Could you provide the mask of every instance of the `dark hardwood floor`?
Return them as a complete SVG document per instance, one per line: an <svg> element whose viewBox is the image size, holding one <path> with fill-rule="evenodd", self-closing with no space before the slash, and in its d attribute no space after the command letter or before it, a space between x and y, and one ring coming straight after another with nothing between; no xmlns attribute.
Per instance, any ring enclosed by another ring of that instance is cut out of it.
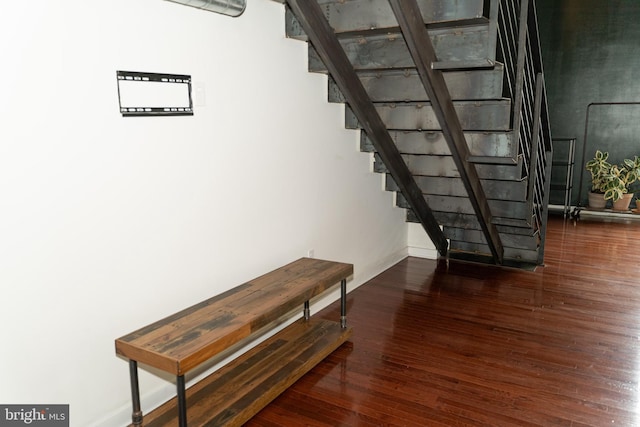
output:
<svg viewBox="0 0 640 427"><path fill-rule="evenodd" d="M460 262L407 258L348 295L348 323L355 329L351 339L250 421L249 426L640 426L640 222L620 223L586 221L572 222L550 217L544 266L533 272ZM317 315L335 319L339 314L335 304Z"/></svg>

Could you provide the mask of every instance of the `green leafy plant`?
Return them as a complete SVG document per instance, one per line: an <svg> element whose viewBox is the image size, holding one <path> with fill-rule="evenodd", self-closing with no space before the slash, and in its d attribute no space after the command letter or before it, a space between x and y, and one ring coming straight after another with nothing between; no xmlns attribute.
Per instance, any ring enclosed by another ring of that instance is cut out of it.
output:
<svg viewBox="0 0 640 427"><path fill-rule="evenodd" d="M586 168L591 174L592 179L591 182L591 191L597 193L605 193L607 184L612 166L608 161L609 153L597 150L593 158L586 163Z"/></svg>
<svg viewBox="0 0 640 427"><path fill-rule="evenodd" d="M639 179L640 175L640 159L636 155L633 160L629 159L625 159L620 165L612 165L604 176L602 180L604 184L601 189L604 193L605 200L613 200L614 202L622 198L624 194L628 193L630 185Z"/></svg>

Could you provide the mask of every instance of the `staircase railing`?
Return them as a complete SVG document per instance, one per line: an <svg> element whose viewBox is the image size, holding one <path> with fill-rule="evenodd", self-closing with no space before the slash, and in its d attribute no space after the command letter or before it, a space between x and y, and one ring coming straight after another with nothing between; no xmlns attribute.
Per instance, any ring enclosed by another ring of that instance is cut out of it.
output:
<svg viewBox="0 0 640 427"><path fill-rule="evenodd" d="M527 178L529 183L527 199L532 211L531 226L539 235L543 249L547 214L552 146L546 92L545 87L535 4L535 0L500 0L498 19L498 59L504 63L506 83L504 87L505 95L512 99L512 123L513 135L518 141L518 153L522 161L522 177ZM538 260L542 263L542 254Z"/></svg>

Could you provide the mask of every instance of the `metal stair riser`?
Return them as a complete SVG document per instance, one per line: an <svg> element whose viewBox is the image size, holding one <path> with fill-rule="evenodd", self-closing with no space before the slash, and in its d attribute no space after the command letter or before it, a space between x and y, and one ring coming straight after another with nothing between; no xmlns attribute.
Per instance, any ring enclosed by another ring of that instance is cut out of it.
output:
<svg viewBox="0 0 640 427"><path fill-rule="evenodd" d="M474 158L483 158L483 162L491 161L495 164L507 164L516 165L514 157L518 147L511 132L496 132L492 133L482 132L465 132L465 136L470 153L474 157L468 160L477 163ZM400 152L404 154L427 155L442 155L449 156L451 152L442 132L436 131L390 131L391 136L395 142ZM368 152L375 152L375 148L364 131L361 135L361 151Z"/></svg>
<svg viewBox="0 0 640 427"><path fill-rule="evenodd" d="M429 100L423 85L414 69L363 71L358 73L359 77L369 96L373 102L423 102ZM503 68L501 64L493 69L466 71L448 71L443 74L453 100L478 100L501 99L503 91ZM345 103L344 97L331 77L329 77L329 102Z"/></svg>
<svg viewBox="0 0 640 427"><path fill-rule="evenodd" d="M501 100L499 101L458 101L453 103L464 131L505 131L510 129L510 100ZM432 106L428 103L406 103L392 104L385 103L376 105L376 110L389 130L428 131L439 131L441 127L434 113ZM360 127L357 118L348 106L345 110L345 126L349 129L356 129Z"/></svg>
<svg viewBox="0 0 640 427"><path fill-rule="evenodd" d="M424 194L438 195L458 197L467 197L467 193L460 178L437 177L415 176L416 182ZM518 182L509 181L481 180L483 187L488 198L494 200L519 201L526 202L527 181ZM386 191L400 191L391 175L386 174Z"/></svg>
<svg viewBox="0 0 640 427"><path fill-rule="evenodd" d="M451 156L404 155L402 156L413 175L451 177L460 177L458 170ZM521 181L520 174L520 168L512 166L478 164L476 167L478 174L481 179L503 180L510 181ZM374 171L380 173L388 173L387 169L376 153L374 156Z"/></svg>
<svg viewBox="0 0 640 427"><path fill-rule="evenodd" d="M538 250L530 251L531 250L504 247L504 256L505 260L512 260L521 262L525 262L533 264L538 264ZM469 253L486 254L490 253L487 245L465 242L450 240L450 251L453 252L460 251Z"/></svg>
<svg viewBox="0 0 640 427"><path fill-rule="evenodd" d="M446 237L451 240L479 244L486 244L486 240L481 230L473 230L450 227L444 227L443 230ZM504 247L534 251L538 248L538 236L531 236L527 238L523 238L523 236L500 233Z"/></svg>
<svg viewBox="0 0 640 427"><path fill-rule="evenodd" d="M489 67L495 64L495 45L490 45L490 39L487 25L461 27L453 29L437 29L428 31L437 56L442 63L451 64L451 68ZM388 33L386 34L372 34L354 37L342 38L340 42L351 63L357 71L400 68L412 68L416 66L400 33ZM315 50L310 45L308 63L310 72L319 72L326 73L327 69Z"/></svg>
<svg viewBox="0 0 640 427"><path fill-rule="evenodd" d="M456 212L470 215L475 213L473 208L469 199L465 197L456 197L436 195L424 194L425 199L432 210L446 212ZM527 202L521 202L494 200L489 200L489 205L494 218L506 218L518 220L523 220L531 216L530 208ZM403 208L410 208L404 197L401 193L396 193L396 206Z"/></svg>
<svg viewBox="0 0 640 427"><path fill-rule="evenodd" d="M329 23L337 34L348 32L379 30L397 28L398 24L387 0L353 0L347 1L325 0L319 0L318 3L322 8ZM426 24L439 24L446 23L451 24L455 21L461 21L465 22L486 20L483 16L483 0L452 1L448 0L418 0L423 19ZM286 29L288 37L304 40L308 39L291 11L287 7L286 20Z"/></svg>
<svg viewBox="0 0 640 427"><path fill-rule="evenodd" d="M438 221L443 226L447 226L459 228L475 229L480 230L480 225L475 215L471 215L454 212L446 212L434 211L434 215ZM493 222L496 226L499 232L503 232L511 234L516 234L524 236L531 236L537 234L537 231L533 230L532 225L532 219L527 220L516 220L504 218L493 218ZM415 223L419 222L416 218L414 213L408 208L406 218L407 222Z"/></svg>

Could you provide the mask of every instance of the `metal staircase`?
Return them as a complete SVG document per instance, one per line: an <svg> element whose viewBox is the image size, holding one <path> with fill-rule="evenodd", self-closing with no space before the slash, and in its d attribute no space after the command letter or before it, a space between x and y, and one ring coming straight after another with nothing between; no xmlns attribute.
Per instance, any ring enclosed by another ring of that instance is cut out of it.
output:
<svg viewBox="0 0 640 427"><path fill-rule="evenodd" d="M397 205L407 209L407 220L421 223L441 255L521 267L542 264L543 260L552 148L534 2L528 0L274 0L286 4L286 32L288 37L309 41L309 71L329 73L329 102L346 102L345 127L361 130L361 150L375 153L375 171L387 174L387 190L397 192Z"/></svg>

